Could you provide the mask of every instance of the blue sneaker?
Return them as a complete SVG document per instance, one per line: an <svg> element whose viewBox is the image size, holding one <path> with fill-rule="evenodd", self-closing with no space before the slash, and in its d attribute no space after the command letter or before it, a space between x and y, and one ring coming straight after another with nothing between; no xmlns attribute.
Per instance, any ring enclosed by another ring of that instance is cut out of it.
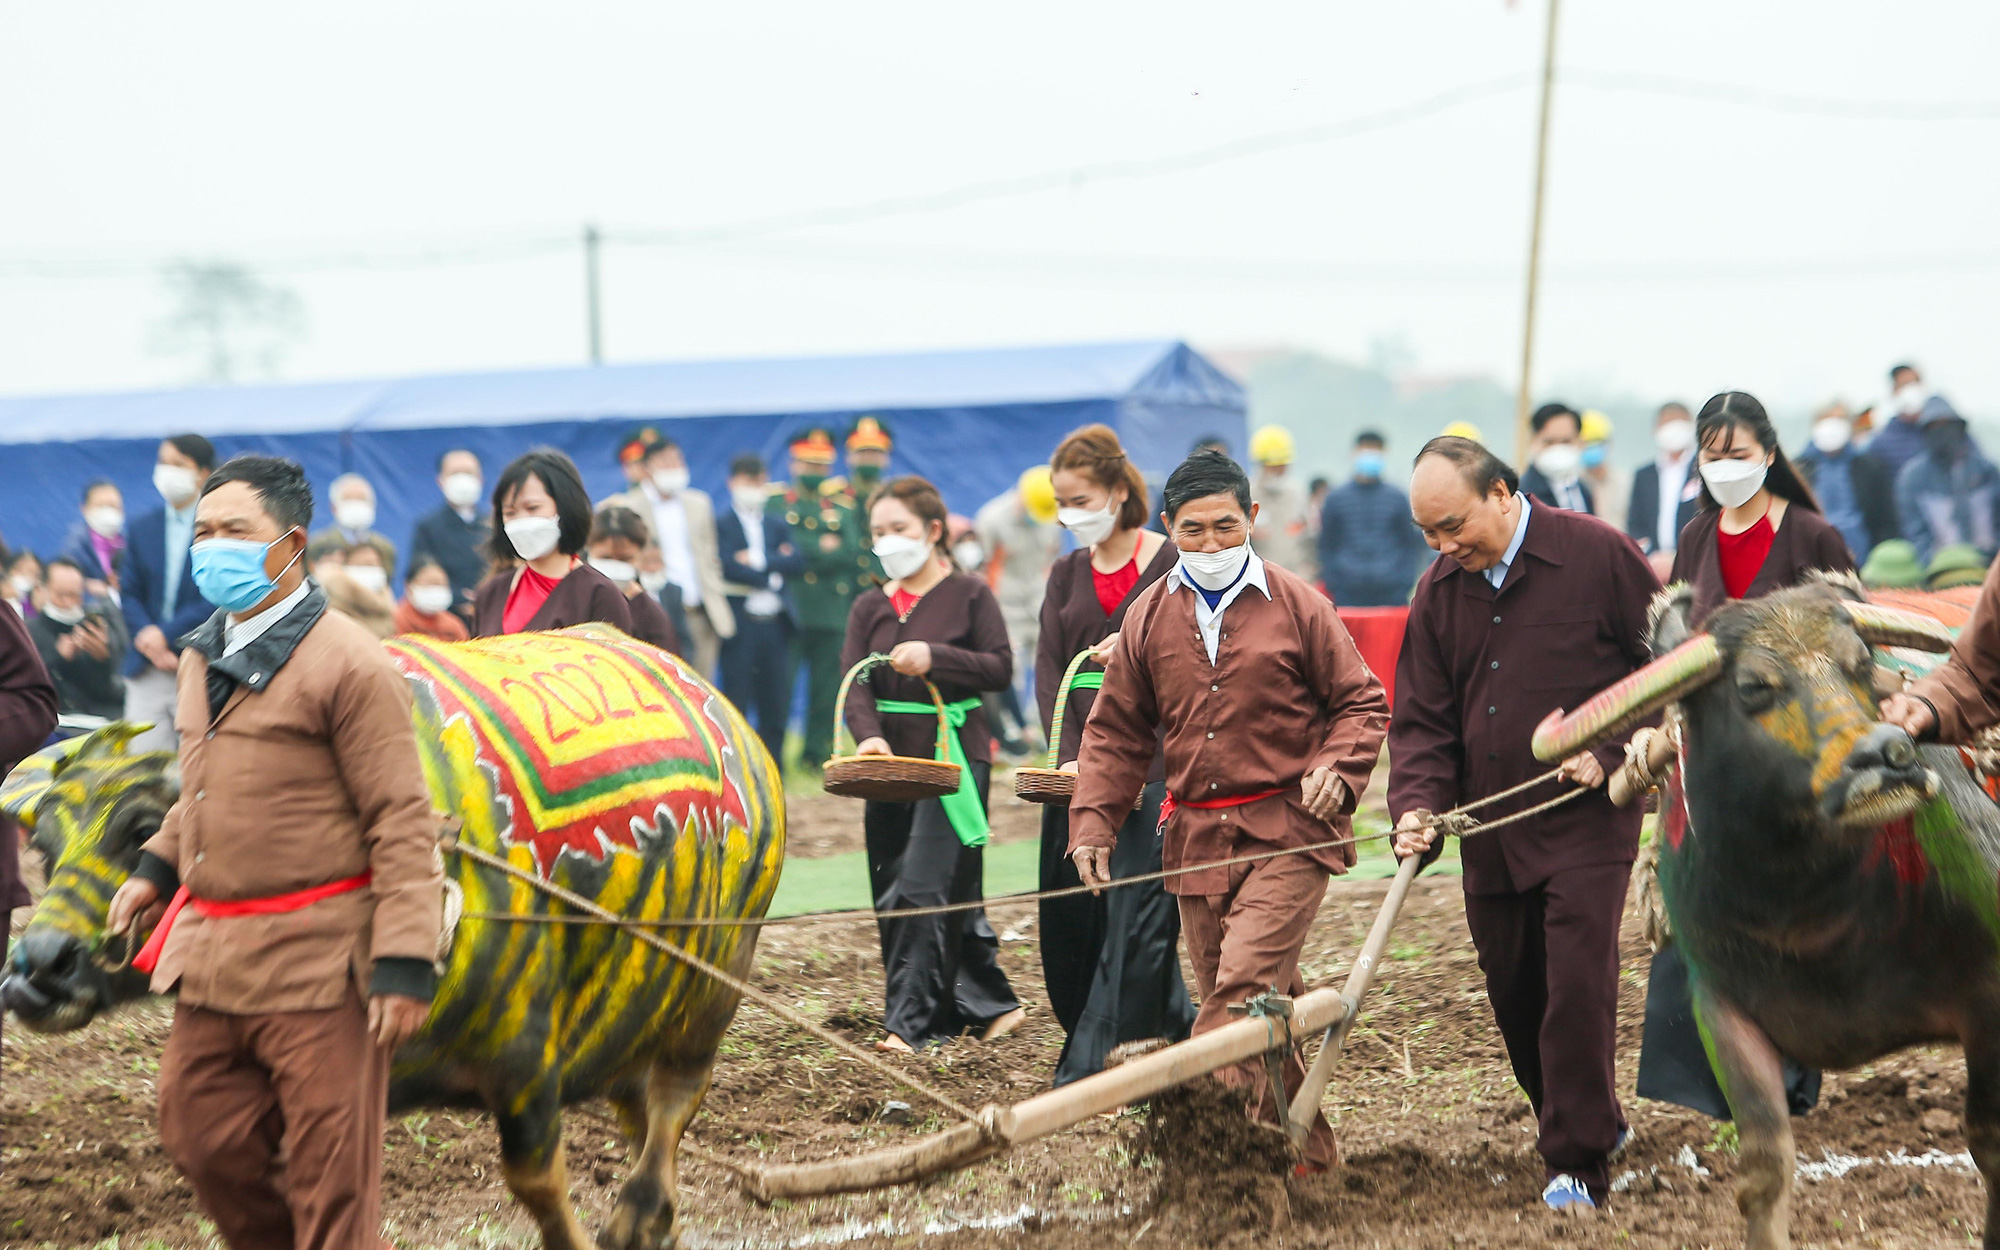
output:
<svg viewBox="0 0 2000 1250"><path fill-rule="evenodd" d="M1625 1152L1632 1139L1632 1130L1628 1127L1621 1130L1617 1139L1607 1156L1607 1161L1615 1161Z"/></svg>
<svg viewBox="0 0 2000 1250"><path fill-rule="evenodd" d="M1546 1206L1553 1211L1562 1211L1570 1209L1594 1209L1596 1204L1583 1183L1569 1174L1561 1174L1549 1182L1543 1193L1542 1198Z"/></svg>

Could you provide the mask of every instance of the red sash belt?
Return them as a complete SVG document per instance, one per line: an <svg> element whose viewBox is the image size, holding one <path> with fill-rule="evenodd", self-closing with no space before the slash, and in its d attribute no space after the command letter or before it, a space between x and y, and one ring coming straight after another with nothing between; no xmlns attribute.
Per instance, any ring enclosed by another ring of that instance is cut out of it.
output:
<svg viewBox="0 0 2000 1250"><path fill-rule="evenodd" d="M141 972L152 973L172 927L183 907L191 905L203 917L219 918L282 913L299 910L330 897L360 889L372 883L372 871L364 871L358 875L291 892L265 897L234 900L210 900L193 897L185 884L180 886L152 934L132 961L132 966Z"/></svg>
<svg viewBox="0 0 2000 1250"><path fill-rule="evenodd" d="M1243 806L1285 793L1289 787L1281 787L1260 792L1209 799L1193 799L1179 800L1169 791L1163 798L1158 826L1162 831L1176 809L1181 806L1202 810L1214 810Z"/></svg>

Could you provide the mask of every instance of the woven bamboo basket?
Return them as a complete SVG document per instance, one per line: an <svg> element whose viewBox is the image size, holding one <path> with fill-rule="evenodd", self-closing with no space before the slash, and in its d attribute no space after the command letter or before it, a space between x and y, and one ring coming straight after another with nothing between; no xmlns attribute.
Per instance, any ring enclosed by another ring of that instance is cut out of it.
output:
<svg viewBox="0 0 2000 1250"><path fill-rule="evenodd" d="M1057 692L1049 735L1049 745L1045 767L1021 767L1014 770L1014 787L1018 798L1040 804L1068 806L1074 797L1076 774L1059 769L1057 765L1067 703L1073 683L1084 663L1092 657L1095 649L1087 649L1073 657L1066 670Z"/></svg>
<svg viewBox="0 0 2000 1250"><path fill-rule="evenodd" d="M853 754L855 743L844 717L845 703L854 680L874 667L888 662L888 656L877 653L864 658L844 675L836 700L836 753L823 767L823 788L830 794L884 802L915 802L955 793L961 785L961 768L949 758L950 725L941 695L934 684L925 679L926 688L937 711L938 727L934 758Z"/></svg>

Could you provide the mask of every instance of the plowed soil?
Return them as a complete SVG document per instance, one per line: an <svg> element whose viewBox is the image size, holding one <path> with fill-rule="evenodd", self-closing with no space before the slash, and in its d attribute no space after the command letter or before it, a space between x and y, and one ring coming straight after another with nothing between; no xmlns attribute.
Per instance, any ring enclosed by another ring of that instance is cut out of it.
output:
<svg viewBox="0 0 2000 1250"><path fill-rule="evenodd" d="M684 1154L681 1176L682 1244L694 1248L820 1245L978 1247L1192 1246L1495 1247L1566 1245L1674 1249L1741 1244L1731 1187L1733 1136L1697 1114L1628 1098L1636 1141L1619 1165L1624 1186L1604 1211L1560 1218L1541 1211L1533 1124L1492 1029L1455 879L1422 879L1411 895L1382 973L1325 1103L1346 1159L1328 1175L1301 1180L1274 1175L1270 1153L1213 1092L1200 1089L1039 1141L967 1170L901 1189L762 1208L739 1195L725 1167ZM9 1026L0 1063L0 1247L217 1246L184 1183L156 1146L153 1081L171 1010L157 1000L130 1007L78 1033L43 1037ZM1801 1161L1818 1175L1798 1181L1793 1229L1799 1247L1925 1247L1976 1244L1985 1203L1958 1126L1965 1072L1956 1052L1909 1052L1861 1072L1828 1076L1822 1108L1796 1123ZM949 1123L922 1099L746 1004L722 1050L713 1089L689 1139L709 1159L813 1160L894 1144ZM491 1124L481 1115L422 1111L390 1122L385 1184L388 1235L399 1247L536 1246L535 1235L502 1186ZM1062 1039L1043 996L1032 908L994 913L1005 968L1032 1014L1025 1029L994 1045L964 1040L900 1062L970 1105L1017 1101L1044 1089ZM881 964L870 923L771 928L760 947L756 982L863 1044L880 1037ZM575 1197L589 1225L602 1221L624 1176L626 1151L601 1106L570 1112L565 1131ZM1306 982L1320 985L1343 975L1383 896L1381 882L1332 887L1306 951ZM852 847L857 807L813 802L795 811L794 847L808 856ZM1646 968L1645 948L1628 925L1618 1065L1622 1089L1632 1088ZM1033 836L1025 812L1004 823L1005 836Z"/></svg>

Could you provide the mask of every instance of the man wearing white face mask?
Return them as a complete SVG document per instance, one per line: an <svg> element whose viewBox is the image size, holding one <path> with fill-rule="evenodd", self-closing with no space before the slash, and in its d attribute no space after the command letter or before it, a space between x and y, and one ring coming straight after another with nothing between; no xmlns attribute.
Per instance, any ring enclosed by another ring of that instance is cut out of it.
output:
<svg viewBox="0 0 2000 1250"><path fill-rule="evenodd" d="M747 452L731 461L728 483L732 508L717 520L717 537L728 599L737 629L722 645L719 659L723 692L755 725L772 758L781 765L792 694L790 651L793 620L786 580L805 571L804 558L790 540L790 528L783 517L767 512L768 480L763 458Z"/></svg>
<svg viewBox="0 0 2000 1250"><path fill-rule="evenodd" d="M310 564L316 562L330 550L349 548L364 543L378 551L383 569L392 570L397 567L398 553L394 543L374 529L377 516L375 491L367 479L356 473L344 473L335 479L328 489L334 523L312 535L309 541L307 559Z"/></svg>
<svg viewBox="0 0 2000 1250"><path fill-rule="evenodd" d="M483 469L479 458L468 449L452 449L442 454L436 463L437 482L445 503L416 524L410 544L409 564L406 576L427 559L444 570L451 595L450 608L468 621L473 595L487 572L486 546L491 542L491 529L484 503Z"/></svg>
<svg viewBox="0 0 2000 1250"><path fill-rule="evenodd" d="M628 445L644 445L643 475L636 489L605 502L628 506L649 520L670 581L679 588L688 626L684 640L687 656L705 677L715 677L722 643L737 631L724 582L713 502L707 494L691 487L685 456L677 443L647 428L628 439Z"/></svg>
<svg viewBox="0 0 2000 1250"><path fill-rule="evenodd" d="M1819 410L1811 428L1811 443L1794 461L1801 477L1813 489L1827 520L1840 532L1857 564L1864 563L1875 545L1899 537L1893 484L1879 458L1853 444L1853 424L1846 405L1837 401Z"/></svg>
<svg viewBox="0 0 2000 1250"><path fill-rule="evenodd" d="M122 494L117 486L107 480L99 479L88 484L83 494L80 519L72 526L65 538L61 556L76 563L84 574L87 595L115 599L117 595L124 558L126 520ZM118 662L123 662L122 650Z"/></svg>
<svg viewBox="0 0 2000 1250"><path fill-rule="evenodd" d="M1927 401L1935 392L1923 379L1914 365L1903 363L1893 366L1889 372L1891 394L1887 401L1876 408L1876 432L1868 445L1868 451L1880 461L1893 484L1905 464L1925 451L1925 440L1919 428L1919 418Z"/></svg>
<svg viewBox="0 0 2000 1250"><path fill-rule="evenodd" d="M1108 884L1112 849L1162 747L1168 795L1162 804L1162 858L1169 892L1179 898L1183 935L1203 1000L1191 1032L1197 1037L1230 1021L1229 1008L1273 987L1293 995L1303 992L1297 958L1330 876L1354 864L1352 842L1222 868L1207 865L1257 852L1326 844L1349 836L1351 813L1380 753L1388 716L1385 696L1326 597L1294 575L1260 559L1248 541L1257 513L1245 472L1223 455L1198 452L1176 469L1165 484L1165 521L1180 564L1129 605L1083 734L1071 820L1069 853L1086 885ZM1217 1073L1226 1084L1249 1091L1251 1116L1266 1123L1283 1123L1284 1094L1268 1088L1263 1063L1254 1061ZM1317 1116L1305 1152L1306 1167L1324 1170L1337 1156L1330 1128ZM1295 1054L1287 1052L1288 1089L1304 1075Z"/></svg>
<svg viewBox="0 0 2000 1250"><path fill-rule="evenodd" d="M180 639L207 620L214 610L195 585L189 560L198 497L216 463L214 446L203 436L188 434L167 438L159 447L152 480L166 507L131 520L127 532L126 565L119 604L133 648L123 668L127 679L125 720L154 726L132 740L133 751L174 750L178 741L173 725Z"/></svg>
<svg viewBox="0 0 2000 1250"><path fill-rule="evenodd" d="M1530 451L1531 464L1520 476L1521 491L1571 511L1595 514L1595 504L1591 492L1581 477L1581 415L1563 403L1553 402L1538 408L1529 420L1533 436Z"/></svg>
<svg viewBox="0 0 2000 1250"><path fill-rule="evenodd" d="M1654 425L1655 460L1635 471L1625 529L1648 558L1656 577L1664 578L1671 565L1680 532L1699 510L1700 480L1694 469L1695 424L1686 405L1672 400L1659 408Z"/></svg>

